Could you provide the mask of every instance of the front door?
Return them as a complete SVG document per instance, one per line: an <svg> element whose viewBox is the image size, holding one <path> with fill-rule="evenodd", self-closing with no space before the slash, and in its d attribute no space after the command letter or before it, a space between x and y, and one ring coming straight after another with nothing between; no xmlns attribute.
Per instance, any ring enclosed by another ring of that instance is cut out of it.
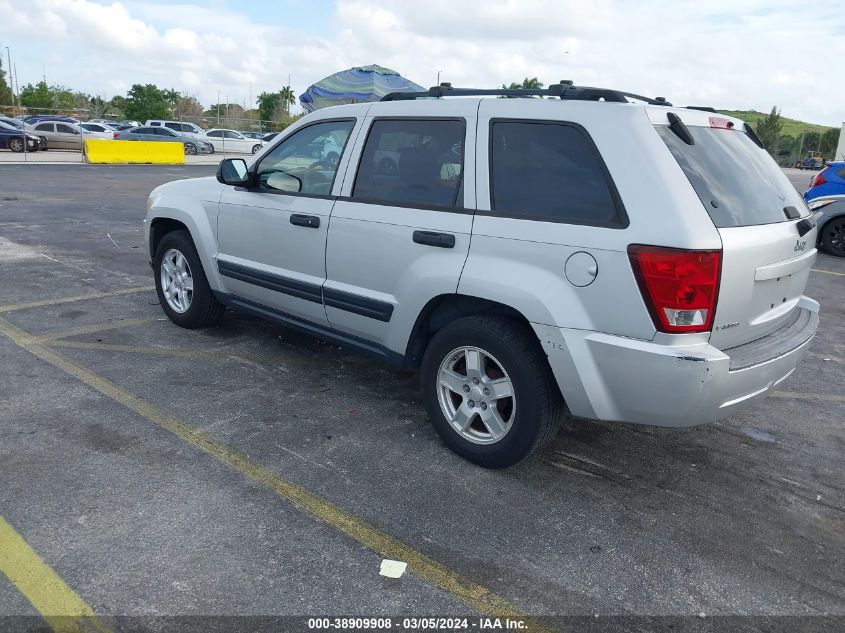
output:
<svg viewBox="0 0 845 633"><path fill-rule="evenodd" d="M327 321L322 299L322 286L325 280L325 246L330 214L334 203L333 190L338 163L314 158L310 150L311 142L332 138L343 148L358 123L354 117L340 120L321 121L296 129L254 166L255 183L252 188L226 187L220 201L218 223L218 268L228 293L264 307L324 326Z"/></svg>

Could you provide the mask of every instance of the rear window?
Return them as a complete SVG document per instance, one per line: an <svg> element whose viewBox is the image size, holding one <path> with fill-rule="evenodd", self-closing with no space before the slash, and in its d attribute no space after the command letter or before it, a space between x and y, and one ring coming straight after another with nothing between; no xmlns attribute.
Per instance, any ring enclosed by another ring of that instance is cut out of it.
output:
<svg viewBox="0 0 845 633"><path fill-rule="evenodd" d="M595 150L582 130L574 125L562 123L493 121L491 128L490 140L491 202L494 214L523 219L614 227L626 226L609 182L609 178Z"/></svg>
<svg viewBox="0 0 845 633"><path fill-rule="evenodd" d="M806 216L806 206L801 197L766 151L755 145L748 135L740 131L696 126L687 126L694 140L694 145L688 145L665 125L660 125L655 128L678 162L716 226L721 228L769 224L788 220L783 208L793 206Z"/></svg>

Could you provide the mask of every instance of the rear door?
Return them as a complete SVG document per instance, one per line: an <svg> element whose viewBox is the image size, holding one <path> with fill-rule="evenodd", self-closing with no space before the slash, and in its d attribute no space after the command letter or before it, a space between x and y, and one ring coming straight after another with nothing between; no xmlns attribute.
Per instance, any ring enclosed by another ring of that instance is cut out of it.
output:
<svg viewBox="0 0 845 633"><path fill-rule="evenodd" d="M404 354L406 338L423 306L433 297L456 292L460 274L467 257L475 203L474 179L463 174L474 166L477 100L452 103L451 116L432 118L427 103L404 102L401 117L396 117L395 103L375 103L368 112L367 127L359 136L341 194L333 209L327 246L324 297L330 326ZM386 150L396 156L396 166L387 169L380 159ZM320 156L322 145L313 150Z"/></svg>
<svg viewBox="0 0 845 633"><path fill-rule="evenodd" d="M82 146L82 135L78 129L66 123L56 123L56 138L58 139L59 147L66 149L72 149L79 150Z"/></svg>
<svg viewBox="0 0 845 633"><path fill-rule="evenodd" d="M728 125L728 120L717 116L678 112L692 136L693 144L689 144L667 126L665 116L655 128L672 153L696 192L719 232L723 245L721 280L711 342L717 348L726 349L767 336L790 319L802 295L816 255L816 228L801 233L811 222L806 204L782 171L764 149L756 145L744 131Z"/></svg>

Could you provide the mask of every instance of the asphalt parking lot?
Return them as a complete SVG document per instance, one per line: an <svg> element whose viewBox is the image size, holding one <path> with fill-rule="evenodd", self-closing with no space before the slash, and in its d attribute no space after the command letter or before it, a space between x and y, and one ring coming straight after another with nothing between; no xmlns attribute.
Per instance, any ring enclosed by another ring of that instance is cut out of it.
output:
<svg viewBox="0 0 845 633"><path fill-rule="evenodd" d="M157 302L143 246L141 223L147 192L164 181L213 174L214 166L0 166L0 541L0 571L0 616L39 615L32 598L89 608L103 616L234 615L686 615L705 621L718 616L845 616L845 260L819 255L806 292L822 303L821 325L806 360L775 394L748 411L711 425L686 430L568 420L546 455L505 471L483 471L449 452L426 422L415 378L360 355L230 311L219 328L185 331L167 321ZM45 564L37 573L9 578L10 560L31 561L34 555ZM408 573L396 580L378 575L382 558L407 561ZM791 180L803 188L811 174L789 170ZM24 621L6 619L7 629Z"/></svg>

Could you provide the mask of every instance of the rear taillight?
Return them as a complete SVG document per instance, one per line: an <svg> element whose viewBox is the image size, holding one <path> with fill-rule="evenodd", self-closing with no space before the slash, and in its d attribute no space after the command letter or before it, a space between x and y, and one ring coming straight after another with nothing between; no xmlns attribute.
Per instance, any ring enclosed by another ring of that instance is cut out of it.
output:
<svg viewBox="0 0 845 633"><path fill-rule="evenodd" d="M810 188L827 183L827 181L824 176L824 170L814 177L810 184Z"/></svg>
<svg viewBox="0 0 845 633"><path fill-rule="evenodd" d="M113 131L113 138L116 139L119 137L119 133L115 131L114 133Z"/></svg>
<svg viewBox="0 0 845 633"><path fill-rule="evenodd" d="M657 329L669 333L708 332L712 326L718 294L720 274L721 250L686 250L640 245L631 245L628 250L630 260L642 294Z"/></svg>

